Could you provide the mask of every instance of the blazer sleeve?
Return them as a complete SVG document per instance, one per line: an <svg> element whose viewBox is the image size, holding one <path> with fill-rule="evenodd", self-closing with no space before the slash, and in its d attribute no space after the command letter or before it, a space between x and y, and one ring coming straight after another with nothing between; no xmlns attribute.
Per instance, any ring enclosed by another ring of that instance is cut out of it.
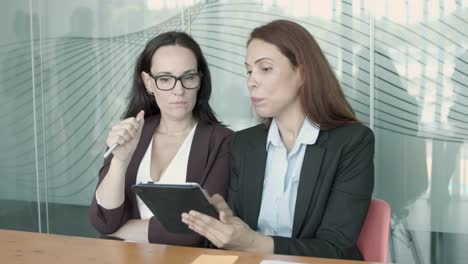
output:
<svg viewBox="0 0 468 264"><path fill-rule="evenodd" d="M103 207L97 202L96 197L96 192L95 190L89 212L89 218L91 223L100 234L104 235L111 234L115 232L128 221L130 212L129 214L128 198L126 194L122 205L116 208L110 210ZM111 154L105 161L99 172L99 178L96 190L99 185L105 177L110 167L111 162L113 155Z"/></svg>
<svg viewBox="0 0 468 264"><path fill-rule="evenodd" d="M358 135L356 140L347 147L343 147L343 153L338 165L334 181L329 194L328 200L321 224L317 230L315 237L311 238L295 238L273 237L274 241L274 254L300 255L333 258L348 258L352 252L356 252L356 244L371 201L374 182L374 167L373 163L374 153L374 136L371 130L366 128L365 132Z"/></svg>
<svg viewBox="0 0 468 264"><path fill-rule="evenodd" d="M208 166L207 173L205 177L205 180L202 184L203 188L211 195L215 194L219 194L226 198L228 180L229 176L229 147L232 137L232 133L228 133L217 142L213 148L213 154L212 162L208 162L212 166ZM150 218L148 237L150 243L158 243L171 244L185 246L212 247L208 240L199 235L183 235L170 233L163 227L156 217Z"/></svg>

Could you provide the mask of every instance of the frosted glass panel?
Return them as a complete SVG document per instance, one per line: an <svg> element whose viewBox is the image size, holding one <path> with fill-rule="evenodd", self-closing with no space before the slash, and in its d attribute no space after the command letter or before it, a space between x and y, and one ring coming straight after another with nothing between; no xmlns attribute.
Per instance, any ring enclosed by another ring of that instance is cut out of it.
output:
<svg viewBox="0 0 468 264"><path fill-rule="evenodd" d="M417 263L465 263L467 254L458 250L456 245L467 239L468 229L466 223L468 219L466 198L468 197L467 186L467 165L466 145L468 122L468 98L466 98L468 65L467 50L468 37L466 33L468 13L460 1L403 1L397 12L392 9L385 10L375 17L375 64L374 88L376 148L377 152L376 163L377 184L375 194L390 203L393 213L392 237L396 240L393 253L395 261L401 261L408 253L411 260ZM398 240L403 241L399 246Z"/></svg>
<svg viewBox="0 0 468 264"><path fill-rule="evenodd" d="M39 152L42 147L39 140L42 134L40 127L42 122L38 112L41 108L40 100L41 94L39 89L40 83L37 79L41 75L37 70L39 62L33 60L37 57L32 56L34 44L32 33L37 30L38 15L31 10L29 1L15 1L8 4L8 8L0 8L0 69L0 178L2 182L0 186L0 228L16 229L31 231L40 231L39 213L41 212L39 182L44 171L42 163L36 162L44 156Z"/></svg>

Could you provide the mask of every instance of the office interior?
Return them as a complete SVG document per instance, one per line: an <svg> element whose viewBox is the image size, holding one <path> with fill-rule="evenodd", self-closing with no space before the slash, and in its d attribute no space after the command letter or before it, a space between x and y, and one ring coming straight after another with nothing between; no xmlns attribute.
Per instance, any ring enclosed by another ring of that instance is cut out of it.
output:
<svg viewBox="0 0 468 264"><path fill-rule="evenodd" d="M251 29L275 19L287 19L300 23L316 38L338 78L345 94L360 120L372 129L376 137L374 196L388 202L392 209L389 251L390 261L397 263L468 263L468 95L468 0L228 0L224 1L168 0L14 0L0 3L0 195L0 228L27 231L89 237L99 236L88 221L88 208L97 183L98 170L102 164L108 130L121 116L126 103L135 61L147 41L163 31L176 30L188 32L199 42L210 66L213 83L213 94L210 102L219 118L232 130L240 130L256 124L258 120L251 105L246 84L247 77L244 65L246 43Z"/></svg>

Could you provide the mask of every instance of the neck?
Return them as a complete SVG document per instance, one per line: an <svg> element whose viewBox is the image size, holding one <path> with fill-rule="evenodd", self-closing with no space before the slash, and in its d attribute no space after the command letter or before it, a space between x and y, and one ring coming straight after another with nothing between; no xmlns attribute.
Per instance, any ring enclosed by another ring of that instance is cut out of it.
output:
<svg viewBox="0 0 468 264"><path fill-rule="evenodd" d="M156 131L156 133L157 133L176 136L180 135L184 135L188 133L194 126L196 122L192 115L182 119L172 119L161 114L161 118L160 123Z"/></svg>
<svg viewBox="0 0 468 264"><path fill-rule="evenodd" d="M299 100L295 100L297 101L282 111L279 115L275 117L281 137L283 141L291 141L295 142L296 138L297 138L302 127L305 119L305 115L300 105Z"/></svg>

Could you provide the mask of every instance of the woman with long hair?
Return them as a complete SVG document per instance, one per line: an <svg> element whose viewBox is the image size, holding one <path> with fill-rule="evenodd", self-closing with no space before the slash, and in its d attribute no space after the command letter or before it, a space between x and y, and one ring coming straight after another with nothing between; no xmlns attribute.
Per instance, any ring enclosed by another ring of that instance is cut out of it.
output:
<svg viewBox="0 0 468 264"><path fill-rule="evenodd" d="M166 32L150 40L136 62L130 98L123 120L114 125L109 133L107 140L108 147L119 144L106 159L99 173L99 180L90 210L90 221L103 236L132 241L197 246L208 246L207 240L199 235L188 235L172 234L166 230L148 208L130 189L133 184L150 181L164 183L172 183L197 182L210 194L218 193L226 197L229 172L229 147L233 132L220 124L209 104L211 92L211 78L207 63L198 44L187 34L180 32Z"/></svg>
<svg viewBox="0 0 468 264"><path fill-rule="evenodd" d="M219 220L195 211L184 213L181 220L191 229L205 237L218 247L227 249L268 253L351 259L363 259L356 245L372 196L374 180L374 136L371 130L359 122L344 95L339 83L318 44L306 29L293 21L277 20L254 29L248 41L245 65L248 77L247 84L255 111L265 123L235 133L231 150L231 172L227 204L221 196L216 195L212 198L219 212Z"/></svg>

